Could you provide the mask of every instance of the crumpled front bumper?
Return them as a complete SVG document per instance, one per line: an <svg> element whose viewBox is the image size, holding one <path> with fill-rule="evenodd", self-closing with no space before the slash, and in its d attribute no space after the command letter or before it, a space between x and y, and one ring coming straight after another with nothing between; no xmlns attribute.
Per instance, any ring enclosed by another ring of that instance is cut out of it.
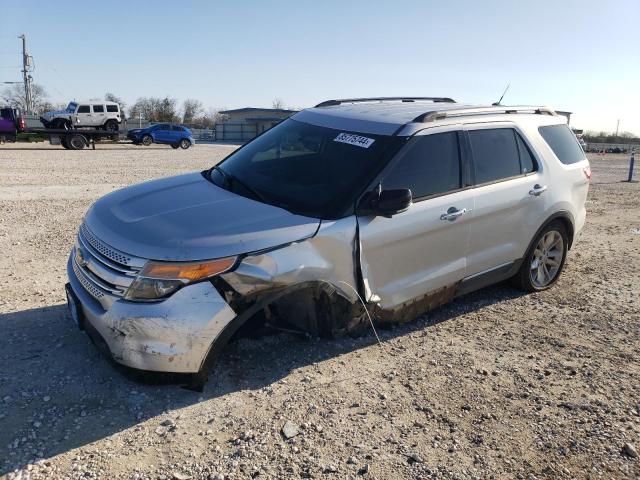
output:
<svg viewBox="0 0 640 480"><path fill-rule="evenodd" d="M81 285L72 267L73 258L69 257L67 272L71 288L80 302L84 322L89 322L91 330L98 333L107 346L110 354L116 362L135 369L151 371L182 373L198 373L215 340L237 315L224 300L210 282L201 282L183 288L164 301L153 303L139 303L126 301L116 296L107 310Z"/></svg>

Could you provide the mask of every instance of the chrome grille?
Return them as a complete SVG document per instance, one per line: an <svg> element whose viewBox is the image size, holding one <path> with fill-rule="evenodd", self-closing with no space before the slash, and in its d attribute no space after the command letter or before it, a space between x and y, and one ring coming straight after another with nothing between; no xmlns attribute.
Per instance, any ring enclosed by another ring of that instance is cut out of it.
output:
<svg viewBox="0 0 640 480"><path fill-rule="evenodd" d="M90 245L101 254L109 259L124 265L128 265L132 261L130 257L106 245L98 240L89 230L83 222L80 228L80 234L83 235Z"/></svg>
<svg viewBox="0 0 640 480"><path fill-rule="evenodd" d="M76 264L75 257L72 263L73 269L77 279L80 283L94 298L99 299L103 297L104 295L101 290L92 284L82 272L80 267Z"/></svg>
<svg viewBox="0 0 640 480"><path fill-rule="evenodd" d="M122 297L146 261L140 258L131 256L106 245L95 237L84 224L80 228L72 254L72 260L73 270L77 279L92 296L102 303L105 308L115 299L112 297Z"/></svg>

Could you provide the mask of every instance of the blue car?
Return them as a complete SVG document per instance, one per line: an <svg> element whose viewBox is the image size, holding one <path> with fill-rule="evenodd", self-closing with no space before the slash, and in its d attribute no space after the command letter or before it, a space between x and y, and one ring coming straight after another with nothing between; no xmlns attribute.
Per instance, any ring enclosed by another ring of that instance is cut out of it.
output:
<svg viewBox="0 0 640 480"><path fill-rule="evenodd" d="M171 145L175 150L179 147L183 149L188 149L191 145L195 144L192 134L188 128L178 125L164 123L150 126L143 129L136 129L130 130L127 134L127 138L137 145L141 144L147 146L151 145L152 143L165 144Z"/></svg>

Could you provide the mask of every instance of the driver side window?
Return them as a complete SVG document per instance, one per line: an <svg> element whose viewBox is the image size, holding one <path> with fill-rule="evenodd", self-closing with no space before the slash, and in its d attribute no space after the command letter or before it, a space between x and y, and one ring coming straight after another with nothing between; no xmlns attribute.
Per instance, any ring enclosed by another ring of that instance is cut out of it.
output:
<svg viewBox="0 0 640 480"><path fill-rule="evenodd" d="M383 190L407 188L411 189L414 201L422 198L441 194L461 188L461 160L458 133L454 131L414 137L403 151L391 170L382 180Z"/></svg>

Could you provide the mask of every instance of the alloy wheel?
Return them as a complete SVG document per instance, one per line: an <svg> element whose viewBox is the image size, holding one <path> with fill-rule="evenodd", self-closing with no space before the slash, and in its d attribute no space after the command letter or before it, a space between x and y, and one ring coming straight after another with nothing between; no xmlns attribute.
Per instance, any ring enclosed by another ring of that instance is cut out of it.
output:
<svg viewBox="0 0 640 480"><path fill-rule="evenodd" d="M557 276L561 266L564 254L564 241L562 235L557 230L550 230L543 235L536 246L533 255L530 267L530 278L533 285L537 288L543 288L549 285Z"/></svg>

